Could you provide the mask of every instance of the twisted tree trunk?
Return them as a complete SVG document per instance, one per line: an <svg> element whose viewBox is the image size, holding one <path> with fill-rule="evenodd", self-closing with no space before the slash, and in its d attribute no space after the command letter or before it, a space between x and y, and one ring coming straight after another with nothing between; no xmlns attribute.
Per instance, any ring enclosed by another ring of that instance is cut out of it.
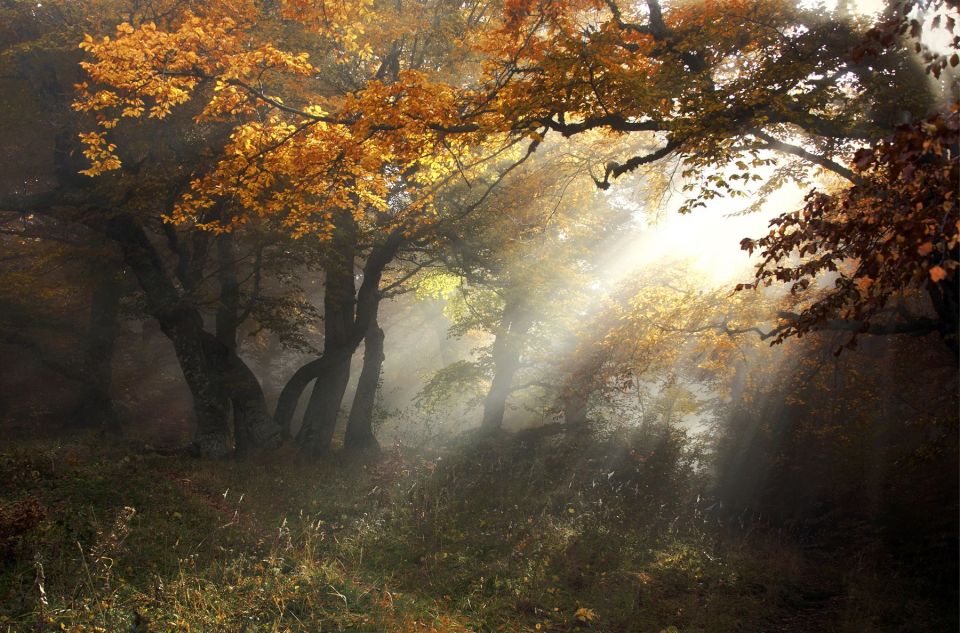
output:
<svg viewBox="0 0 960 633"><path fill-rule="evenodd" d="M320 454L329 449L336 421L348 380L352 355L364 339L371 323L375 321L380 298L379 285L385 268L393 259L405 239L402 230L396 229L387 238L372 249L363 267L363 280L354 297L353 257L349 256L350 276L344 275L345 265L333 268L332 272L337 275L332 284L329 270L325 292L325 346L321 357L309 362L296 371L284 387L278 400L275 419L280 427L288 432L299 398L311 381L317 380L297 440L308 453ZM339 261L346 265L348 259L345 247ZM336 329L327 334L327 327Z"/></svg>
<svg viewBox="0 0 960 633"><path fill-rule="evenodd" d="M217 371L222 376L224 391L232 406L235 451L242 455L258 449L268 449L278 447L283 439L280 428L269 413L261 384L251 369L239 356L237 338L242 318L240 304L240 286L237 273L237 248L234 233L225 233L217 237L217 258L220 295L216 316L215 335L206 337L205 341L210 356L218 361Z"/></svg>
<svg viewBox="0 0 960 633"><path fill-rule="evenodd" d="M219 337L205 331L201 314L195 307L184 302L166 273L159 256L141 226L129 215L119 214L106 221L104 227L107 234L119 244L126 263L135 274L146 296L148 309L172 343L186 382L192 396L197 425L192 450L203 457L222 457L232 452L231 434L241 451L257 447L268 448L279 444L280 430L268 415L262 390L254 374L230 346ZM231 433L231 403L236 425L235 433Z"/></svg>

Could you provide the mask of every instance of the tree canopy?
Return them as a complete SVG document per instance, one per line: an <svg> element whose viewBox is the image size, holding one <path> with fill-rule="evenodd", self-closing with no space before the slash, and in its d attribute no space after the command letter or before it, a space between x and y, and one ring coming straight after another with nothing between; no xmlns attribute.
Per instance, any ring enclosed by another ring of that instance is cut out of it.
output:
<svg viewBox="0 0 960 633"><path fill-rule="evenodd" d="M328 450L350 376L350 359L361 344L370 348L369 366L347 437L374 444L369 427L383 359L380 301L436 280L456 278L462 301L453 327L494 337L471 375L491 380L500 400L488 426L499 427L506 395L529 383L557 408L583 408L575 396L616 384L649 361L666 368L680 343L667 334L715 333L713 357L724 358L721 342L749 333L774 342L826 328L856 335L937 332L955 352L957 336L956 100L950 95L958 60L954 1L893 2L876 18L777 0L677 1L552 0L359 2L138 2L93 1L32 7L17 2L3 9L19 25L2 53L18 71L17 103L42 103L56 161L45 167L48 183L7 195L2 205L19 219L31 212L94 236L139 286L130 297L170 338L194 399L204 451L225 452L231 444L275 444L291 433L312 453ZM802 207L773 219L768 236L744 239L742 248L760 255L754 281L740 290L787 281L794 296L778 305L766 295L722 299L715 289L664 280L670 290L622 279L612 288L595 262L633 212L618 190L642 191L641 207L680 189L679 212L717 208L722 199L749 198L751 211L787 182L818 186ZM262 382L243 357L241 330L270 331L284 344L314 355L283 379L273 415ZM297 271L318 277L319 300L311 298ZM924 30L954 38L938 49L923 40ZM312 383L310 401L301 415L297 404ZM925 292L927 306L911 298Z"/></svg>

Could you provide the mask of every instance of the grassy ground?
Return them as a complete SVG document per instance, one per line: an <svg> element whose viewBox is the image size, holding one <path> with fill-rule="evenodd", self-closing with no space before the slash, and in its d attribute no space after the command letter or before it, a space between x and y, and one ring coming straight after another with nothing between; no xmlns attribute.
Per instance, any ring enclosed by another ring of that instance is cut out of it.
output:
<svg viewBox="0 0 960 633"><path fill-rule="evenodd" d="M501 439L463 445L430 455L392 451L374 463L334 457L319 463L305 462L289 451L249 462L207 462L163 456L94 440L9 445L0 456L0 631L609 631L955 631L955 612L938 605L933 592L867 551L856 556L805 548L766 536L735 537L718 525L709 503L698 496L705 482L697 471L699 454L675 434L653 433L598 441L585 438Z"/></svg>

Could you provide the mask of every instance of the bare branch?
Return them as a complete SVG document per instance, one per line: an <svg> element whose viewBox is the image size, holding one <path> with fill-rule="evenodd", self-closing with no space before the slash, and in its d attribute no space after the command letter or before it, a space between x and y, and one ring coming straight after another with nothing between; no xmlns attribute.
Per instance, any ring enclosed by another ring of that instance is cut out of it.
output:
<svg viewBox="0 0 960 633"><path fill-rule="evenodd" d="M799 146L781 141L760 130L753 130L752 134L766 144L756 149L768 149L794 155L835 173L856 185L860 180L851 170L828 158L813 153Z"/></svg>

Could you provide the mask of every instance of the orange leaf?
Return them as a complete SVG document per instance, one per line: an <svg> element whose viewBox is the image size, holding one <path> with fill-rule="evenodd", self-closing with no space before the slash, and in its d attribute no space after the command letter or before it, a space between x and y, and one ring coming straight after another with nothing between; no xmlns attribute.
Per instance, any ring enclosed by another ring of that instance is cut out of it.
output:
<svg viewBox="0 0 960 633"><path fill-rule="evenodd" d="M947 273L943 267L939 266L934 266L929 269L929 274L933 282L939 282L947 277Z"/></svg>

